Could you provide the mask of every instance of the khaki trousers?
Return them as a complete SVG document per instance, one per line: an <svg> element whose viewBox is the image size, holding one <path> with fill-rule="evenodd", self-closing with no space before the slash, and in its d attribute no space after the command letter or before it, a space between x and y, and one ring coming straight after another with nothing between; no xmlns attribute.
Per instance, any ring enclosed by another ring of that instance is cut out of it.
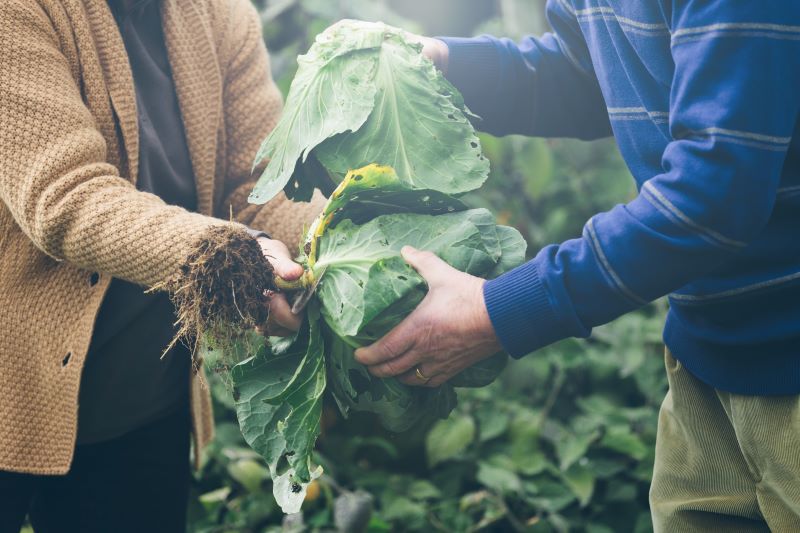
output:
<svg viewBox="0 0 800 533"><path fill-rule="evenodd" d="M800 396L744 396L719 391L695 378L668 351L664 357L670 386L659 415L654 474L649 496L655 533L668 533L717 531L732 532L800 532Z"/></svg>

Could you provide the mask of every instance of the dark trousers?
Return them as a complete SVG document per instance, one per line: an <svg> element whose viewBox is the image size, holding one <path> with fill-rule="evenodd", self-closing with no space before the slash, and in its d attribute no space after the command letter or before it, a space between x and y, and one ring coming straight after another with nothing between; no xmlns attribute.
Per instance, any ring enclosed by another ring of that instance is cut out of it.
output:
<svg viewBox="0 0 800 533"><path fill-rule="evenodd" d="M110 441L77 447L71 470L65 476L45 476L0 472L0 533L18 533L27 513L36 533L185 533L190 475L190 423L188 413L182 412Z"/></svg>

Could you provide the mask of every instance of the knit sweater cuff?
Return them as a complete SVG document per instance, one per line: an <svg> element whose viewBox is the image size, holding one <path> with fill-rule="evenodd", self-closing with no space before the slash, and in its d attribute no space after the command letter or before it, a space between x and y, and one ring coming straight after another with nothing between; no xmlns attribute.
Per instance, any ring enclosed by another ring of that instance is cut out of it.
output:
<svg viewBox="0 0 800 533"><path fill-rule="evenodd" d="M244 228L248 234L255 239L257 239L261 237L264 237L268 239L272 239L272 237L264 231L252 229L248 227Z"/></svg>
<svg viewBox="0 0 800 533"><path fill-rule="evenodd" d="M570 325L559 318L551 302L552 298L540 275L535 261L531 261L484 284L484 298L490 318L498 338L506 351L514 358L518 358L554 342L570 336Z"/></svg>
<svg viewBox="0 0 800 533"><path fill-rule="evenodd" d="M474 112L481 116L491 106L496 104L498 81L501 77L502 62L495 44L486 37L468 38L438 37L449 46L448 61L446 77L461 93L467 106Z"/></svg>

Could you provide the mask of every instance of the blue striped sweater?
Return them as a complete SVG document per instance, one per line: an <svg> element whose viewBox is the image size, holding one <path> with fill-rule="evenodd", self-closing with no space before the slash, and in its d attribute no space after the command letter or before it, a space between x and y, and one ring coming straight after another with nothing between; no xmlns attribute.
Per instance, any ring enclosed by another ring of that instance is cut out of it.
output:
<svg viewBox="0 0 800 533"><path fill-rule="evenodd" d="M490 133L590 139L613 135L640 189L636 199L590 218L580 238L543 248L531 262L485 285L485 300L499 338L512 355L519 356L569 336L585 337L595 327L667 294L671 303L664 334L666 344L690 372L716 388L745 395L800 394L800 32L800 3L781 0L736 1L724 0L549 0L546 12L554 32L518 43L486 36L471 39L445 38L450 50L448 78L462 91L469 107L483 118L480 127Z"/></svg>

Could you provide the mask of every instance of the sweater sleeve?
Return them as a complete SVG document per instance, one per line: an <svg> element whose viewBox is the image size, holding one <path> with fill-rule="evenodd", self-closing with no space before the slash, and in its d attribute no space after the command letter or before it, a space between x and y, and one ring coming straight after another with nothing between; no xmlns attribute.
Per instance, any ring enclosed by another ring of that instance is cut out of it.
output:
<svg viewBox="0 0 800 533"><path fill-rule="evenodd" d="M568 336L587 336L593 326L599 325L679 288L718 267L759 236L771 216L782 169L800 111L800 43L797 39L800 11L777 1L752 3L687 1L674 3L671 52L676 69L671 89L670 126L672 139L662 155L662 172L645 182L637 199L589 219L580 238L542 249L532 261L486 284L484 292L490 317L504 346L517 357Z"/></svg>
<svg viewBox="0 0 800 533"><path fill-rule="evenodd" d="M59 39L48 17L36 3L4 0L0 5L0 167L0 197L21 229L39 249L57 261L65 261L77 267L101 272L145 286L156 286L175 274L196 245L213 228L221 226L234 230L240 226L167 205L155 195L136 190L131 183L121 177L117 168L107 162L107 145L92 114L85 104L69 63L59 46Z"/></svg>
<svg viewBox="0 0 800 533"><path fill-rule="evenodd" d="M611 135L611 129L603 97L592 64L588 49L575 16L560 1L549 1L547 7L547 16L553 30L540 38L526 37L519 43L486 35L475 38L441 38L449 47L449 57L446 77L462 92L468 107L482 119L475 124L479 129L495 135L520 134L547 137L569 137L591 140Z"/></svg>
<svg viewBox="0 0 800 533"><path fill-rule="evenodd" d="M246 201L256 182L252 166L257 150L279 119L282 107L282 97L270 73L269 56L263 40L260 18L250 0L235 0L229 4L232 13L226 34L230 59L226 63L228 69L224 84L223 103L226 123L227 157L225 172L225 194L217 213L222 218L228 218L232 211L237 220L257 230L261 230L291 246L299 243L303 229L310 224L323 205L324 199L319 193L309 202L291 202L282 193L264 205L251 205Z"/></svg>

